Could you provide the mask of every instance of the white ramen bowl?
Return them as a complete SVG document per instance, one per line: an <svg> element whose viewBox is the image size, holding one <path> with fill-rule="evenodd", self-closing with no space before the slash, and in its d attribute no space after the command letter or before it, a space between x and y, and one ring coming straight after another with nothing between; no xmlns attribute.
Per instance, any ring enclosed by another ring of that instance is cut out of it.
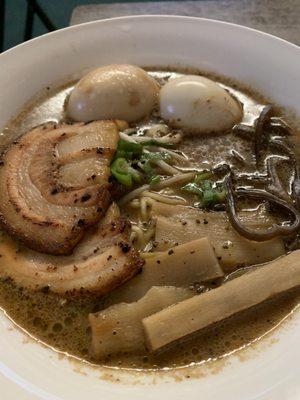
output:
<svg viewBox="0 0 300 400"><path fill-rule="evenodd" d="M267 34L235 25L211 20L169 16L138 16L99 21L72 27L43 36L16 47L0 55L0 126L4 126L33 95L46 86L62 82L77 72L93 67L113 63L132 63L144 66L188 66L218 73L238 80L252 87L281 105L291 108L300 116L300 92L299 87L300 53L299 47ZM67 399L143 400L170 398L174 400L203 398L207 400L300 399L300 313L296 312L280 328L261 340L252 348L239 351L220 362L211 362L206 366L198 366L176 372L165 372L160 374L120 372L107 369L91 367L59 355L52 350L30 339L21 331L15 328L2 312L0 318L0 400Z"/></svg>

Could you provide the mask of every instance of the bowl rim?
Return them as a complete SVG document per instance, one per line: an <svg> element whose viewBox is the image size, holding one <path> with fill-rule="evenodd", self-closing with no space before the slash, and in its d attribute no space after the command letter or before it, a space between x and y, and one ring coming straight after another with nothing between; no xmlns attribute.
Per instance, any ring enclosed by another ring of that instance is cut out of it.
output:
<svg viewBox="0 0 300 400"><path fill-rule="evenodd" d="M132 15L108 18L100 19L93 21L86 22L69 26L50 32L41 35L21 43L6 50L0 54L0 59L9 55L20 48L25 48L38 41L44 40L49 37L54 37L62 34L65 32L71 32L80 29L84 26L90 26L99 24L99 22L104 23L121 22L129 20L144 19L150 20L151 19L176 19L192 21L196 22L199 21L222 25L227 27L226 29L234 28L235 29L250 31L255 34L260 36L262 35L276 41L280 44L291 47L295 50L300 50L300 46L287 40L272 34L254 28L230 22L214 19L199 17L178 15L158 14L140 14L138 15Z"/></svg>
<svg viewBox="0 0 300 400"><path fill-rule="evenodd" d="M176 15L135 15L133 16L127 16L102 19L72 26L49 33L47 33L39 37L32 39L29 41L18 45L4 52L0 56L0 63L5 62L6 58L8 62L15 61L16 53L20 50L25 51L31 47L35 48L40 47L50 39L57 38L64 35L67 32L73 32L83 30L88 26L99 25L105 25L108 23L121 23L130 21L130 22L139 20L158 21L176 20L184 22L188 22L196 25L200 22L214 26L220 26L229 31L249 33L254 37L254 40L263 40L264 38L268 41L275 43L279 49L281 48L290 49L293 53L297 52L300 56L300 47L294 44L270 34L252 28L244 27L244 26L228 22L206 18L202 18ZM187 386L186 389L192 392L192 397L194 400L194 390ZM153 397L152 393L150 398L147 394L147 399L160 398L160 394L158 397ZM1 385L1 366L0 364L0 387ZM252 385L250 381L246 391ZM145 388L138 393L146 392ZM42 347L37 341L35 345ZM62 359L58 361L64 366ZM224 392L221 397L225 400ZM267 399L262 392L263 399ZM8 60L10 56L12 56L12 60ZM7 387L3 384L3 390ZM112 399L111 394L108 399ZM297 353L297 349L295 349L295 354ZM133 395L132 398L137 399ZM275 400L275 396L271 398ZM288 397L280 397L284 399ZM298 355L300 350L298 348ZM189 385L187 381L186 386ZM182 392L183 394L189 392ZM27 355L26 351L23 352ZM299 327L300 325L300 319L299 321ZM38 45L35 44L36 41ZM99 393L101 396L101 391Z"/></svg>

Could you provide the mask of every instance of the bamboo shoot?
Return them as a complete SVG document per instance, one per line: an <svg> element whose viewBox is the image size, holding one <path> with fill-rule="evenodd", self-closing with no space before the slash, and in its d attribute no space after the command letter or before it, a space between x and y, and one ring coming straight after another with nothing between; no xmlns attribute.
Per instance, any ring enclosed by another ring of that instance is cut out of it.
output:
<svg viewBox="0 0 300 400"><path fill-rule="evenodd" d="M193 208L182 206L166 206L159 203L154 203L152 207L153 218L156 218L156 231L155 240L158 244L157 249L162 250L172 246L176 243L181 244L196 238L207 237L211 243L219 260L220 264L225 271L230 272L240 265L249 265L267 262L284 254L284 246L281 238L275 238L271 240L263 242L259 242L251 241L239 235L231 225L225 212L204 212ZM243 223L247 226L258 230L270 226L274 223L273 219L263 210L252 212L242 212L240 215Z"/></svg>
<svg viewBox="0 0 300 400"><path fill-rule="evenodd" d="M300 285L300 249L288 255L241 276L221 286L206 293L198 295L143 319L143 325L147 341L147 346L149 350L154 351L162 347L172 343L217 322L256 305L280 293L296 287Z"/></svg>
<svg viewBox="0 0 300 400"><path fill-rule="evenodd" d="M143 298L136 302L128 304L124 303L117 304L97 313L88 315L92 331L92 344L91 351L94 357L100 359L109 355L124 352L136 352L145 351L145 341L141 322L143 318L173 304L192 296L192 292L186 289L171 287L152 287Z"/></svg>
<svg viewBox="0 0 300 400"><path fill-rule="evenodd" d="M156 252L146 258L145 264L141 273L111 293L107 300L107 305L123 302L130 302L135 301L142 297L152 286L166 286L187 287L194 283L201 283L222 278L224 274L220 266L210 243L206 238L202 238L174 247L170 250L162 252Z"/></svg>

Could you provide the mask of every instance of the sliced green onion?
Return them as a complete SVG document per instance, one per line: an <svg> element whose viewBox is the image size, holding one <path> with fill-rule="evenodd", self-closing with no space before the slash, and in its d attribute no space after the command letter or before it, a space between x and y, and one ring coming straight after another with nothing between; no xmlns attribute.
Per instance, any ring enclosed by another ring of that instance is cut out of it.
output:
<svg viewBox="0 0 300 400"><path fill-rule="evenodd" d="M146 152L148 153L143 153L142 157L141 155L141 160L144 161L156 161L160 160L164 161L169 162L172 160L172 155L166 152Z"/></svg>
<svg viewBox="0 0 300 400"><path fill-rule="evenodd" d="M110 167L112 174L118 182L128 187L132 186L134 182L140 183L143 177L148 183L152 185L159 183L161 178L152 166L160 162L169 163L173 160L173 155L165 151L151 152L143 148L146 146L173 147L173 144L169 143L162 143L158 140L152 139L137 143L125 139L127 138L121 138L118 143L117 150L113 161ZM142 170L143 174L134 168L133 165L136 166Z"/></svg>
<svg viewBox="0 0 300 400"><path fill-rule="evenodd" d="M143 170L146 176L148 183L152 184L157 183L160 181L160 177L157 175L156 174L154 169L152 168L150 160L146 161L143 162L145 163L139 163L140 168Z"/></svg>
<svg viewBox="0 0 300 400"><path fill-rule="evenodd" d="M203 181L201 186L204 191L208 191L212 190L213 185L211 181L209 180L205 180Z"/></svg>
<svg viewBox="0 0 300 400"><path fill-rule="evenodd" d="M172 143L166 143L153 139L148 139L150 140L141 142L141 145L144 146L156 146L168 148L173 148L174 146L174 144Z"/></svg>
<svg viewBox="0 0 300 400"><path fill-rule="evenodd" d="M118 182L125 186L129 187L133 186L133 182L141 183L141 177L139 173L133 168L131 166L125 158L118 158L113 161L113 162L110 167L112 175L115 177Z"/></svg>
<svg viewBox="0 0 300 400"><path fill-rule="evenodd" d="M215 188L213 181L207 179L214 175L210 172L205 172L197 175L193 182L191 182L182 187L181 189L189 193L192 193L198 195L200 201L203 208L208 208L213 206L217 204L224 203L226 196L226 191L222 188Z"/></svg>
<svg viewBox="0 0 300 400"><path fill-rule="evenodd" d="M224 203L226 197L226 193L224 190L220 191L215 190L217 189L212 189L210 190L206 190L203 192L202 201L202 205L204 208L208 208L209 206L213 206L217 204Z"/></svg>
<svg viewBox="0 0 300 400"><path fill-rule="evenodd" d="M141 168L145 173L148 176L152 176L154 174L154 170L151 165L150 161L146 161L144 160L139 164Z"/></svg>
<svg viewBox="0 0 300 400"><path fill-rule="evenodd" d="M152 185L154 185L160 182L161 181L161 177L158 175L153 175L149 180L149 184Z"/></svg>
<svg viewBox="0 0 300 400"><path fill-rule="evenodd" d="M193 182L191 182L182 187L181 189L186 192L198 195L201 197L203 193L202 189L195 183Z"/></svg>
<svg viewBox="0 0 300 400"><path fill-rule="evenodd" d="M203 172L199 174L196 175L194 182L198 184L202 182L203 180L207 180L212 178L213 177L213 173L209 171L205 172Z"/></svg>
<svg viewBox="0 0 300 400"><path fill-rule="evenodd" d="M133 159L138 158L141 156L143 149L142 145L138 143L130 142L123 139L120 139L118 143L117 150L114 159L120 158L124 158L128 160L132 160Z"/></svg>

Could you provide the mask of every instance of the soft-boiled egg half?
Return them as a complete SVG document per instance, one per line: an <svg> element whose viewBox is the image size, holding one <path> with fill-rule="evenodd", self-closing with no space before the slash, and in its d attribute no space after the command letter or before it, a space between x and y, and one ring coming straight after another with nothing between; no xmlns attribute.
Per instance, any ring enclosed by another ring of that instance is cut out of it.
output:
<svg viewBox="0 0 300 400"><path fill-rule="evenodd" d="M125 65L111 65L95 69L83 77L75 86L70 95L67 105L67 113L73 120L86 122L94 120L109 119L121 119L130 122L136 121L149 115L153 109L157 100L159 91L159 87L155 80L142 69L136 66L123 64Z"/></svg>
<svg viewBox="0 0 300 400"><path fill-rule="evenodd" d="M160 111L161 117L175 127L180 128L191 134L204 134L214 132L222 132L228 130L241 120L243 111L241 105L223 88L218 84L204 77L191 75L187 75L171 80L163 86L160 92Z"/></svg>

